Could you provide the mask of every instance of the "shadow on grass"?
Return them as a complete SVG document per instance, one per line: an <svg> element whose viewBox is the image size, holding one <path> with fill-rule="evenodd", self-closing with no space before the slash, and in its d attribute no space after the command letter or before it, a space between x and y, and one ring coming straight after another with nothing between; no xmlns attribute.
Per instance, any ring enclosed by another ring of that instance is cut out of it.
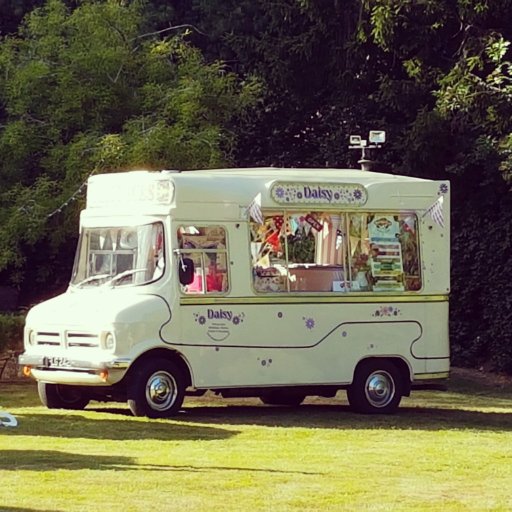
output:
<svg viewBox="0 0 512 512"><path fill-rule="evenodd" d="M254 425L268 427L342 429L380 429L423 430L427 431L456 429L463 430L494 431L512 431L512 412L492 412L472 411L440 406L422 406L408 407L404 405L394 415L363 415L352 412L348 405L305 404L295 408L263 405L227 405L218 406L213 405L186 407L177 415L167 420L161 420L153 425L157 428L162 428L162 422L167 423L166 429L196 429L198 424L241 426ZM93 411L131 417L128 409L106 407L92 410ZM148 425L144 432L151 436L152 426ZM239 433L229 430L234 435Z"/></svg>
<svg viewBox="0 0 512 512"><path fill-rule="evenodd" d="M167 420L153 421L141 418L137 419L132 417L115 419L89 418L80 413L70 414L23 413L15 415L19 423L17 428L2 429L2 433L8 435L31 435L55 437L112 440L160 440L164 441L175 440L218 440L227 439L239 433L238 432L213 426L197 426L172 424Z"/></svg>
<svg viewBox="0 0 512 512"><path fill-rule="evenodd" d="M172 420L178 424L183 421L209 424L240 425L255 425L291 428L295 427L308 428L341 429L388 429L411 430L447 430L452 429L488 431L512 431L512 413L484 412L432 407L402 407L395 415L364 415L353 413L347 405L303 405L297 408L248 406L237 406L219 407L195 407L186 409Z"/></svg>
<svg viewBox="0 0 512 512"><path fill-rule="evenodd" d="M322 473L317 472L286 470L279 470L268 468L205 466L177 465L140 464L130 457L97 455L85 455L59 451L41 450L0 450L0 470L7 470L18 471L22 470L35 471L66 470L113 470L136 471L140 470L149 471L182 472L204 473L221 471L234 472L243 472L274 473L296 475L321 475ZM2 512L5 508L0 508Z"/></svg>
<svg viewBox="0 0 512 512"><path fill-rule="evenodd" d="M265 406L253 399L243 399L234 404L229 399L201 398L193 405L193 399L189 399L192 406L186 407L176 416L166 420L150 420L132 417L128 408L113 404L87 408L85 412L38 413L32 412L15 414L20 423L19 428L9 429L9 435L37 435L54 437L123 440L153 439L158 440L222 440L237 435L240 431L221 427L255 425L267 427L340 429L388 429L433 431L438 430L512 431L512 395L509 390L477 385L473 381L457 378L451 387L451 393L435 394L435 399L427 395L423 406L421 397L414 401L414 408L405 402L395 415L361 415L353 413L349 407L338 402L306 404L296 408ZM494 406L508 408L511 412L460 409L459 407L470 406L474 409ZM84 416L92 412L99 416Z"/></svg>

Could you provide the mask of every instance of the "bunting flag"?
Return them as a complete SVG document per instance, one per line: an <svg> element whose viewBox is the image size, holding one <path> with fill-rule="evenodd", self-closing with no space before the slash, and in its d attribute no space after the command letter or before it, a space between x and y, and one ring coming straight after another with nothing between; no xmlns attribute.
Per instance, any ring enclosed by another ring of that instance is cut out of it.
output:
<svg viewBox="0 0 512 512"><path fill-rule="evenodd" d="M343 234L341 230L337 229L336 231L335 248L337 251L340 248L343 242Z"/></svg>
<svg viewBox="0 0 512 512"><path fill-rule="evenodd" d="M274 224L278 232L281 233L282 228L284 223L284 219L282 215L278 215L273 217Z"/></svg>
<svg viewBox="0 0 512 512"><path fill-rule="evenodd" d="M322 228L323 238L324 240L329 236L330 232L330 228L331 224L329 219L328 218L324 218L323 221L323 230Z"/></svg>
<svg viewBox="0 0 512 512"><path fill-rule="evenodd" d="M296 216L291 216L289 219L290 229L291 233L289 234L295 234L298 229L300 225L299 218Z"/></svg>
<svg viewBox="0 0 512 512"><path fill-rule="evenodd" d="M444 228L443 204L443 196L441 196L430 206L429 206L423 215L423 217L429 214L433 221L441 227Z"/></svg>
<svg viewBox="0 0 512 512"><path fill-rule="evenodd" d="M413 234L414 236L415 232L415 224L414 217L410 216L404 219L403 224L403 229L405 232L409 232Z"/></svg>
<svg viewBox="0 0 512 512"><path fill-rule="evenodd" d="M261 193L258 193L248 206L245 211L246 215L249 215L253 220L261 225L265 224L261 209Z"/></svg>
<svg viewBox="0 0 512 512"><path fill-rule="evenodd" d="M258 267L265 268L269 268L270 266L270 261L269 254L267 253L258 260L255 266Z"/></svg>
<svg viewBox="0 0 512 512"><path fill-rule="evenodd" d="M306 222L318 232L322 231L323 227L322 223L319 222L313 215L309 214L305 217Z"/></svg>
<svg viewBox="0 0 512 512"><path fill-rule="evenodd" d="M281 246L279 238L279 232L276 231L271 233L269 237L264 241L271 246L273 251L277 253L281 251Z"/></svg>

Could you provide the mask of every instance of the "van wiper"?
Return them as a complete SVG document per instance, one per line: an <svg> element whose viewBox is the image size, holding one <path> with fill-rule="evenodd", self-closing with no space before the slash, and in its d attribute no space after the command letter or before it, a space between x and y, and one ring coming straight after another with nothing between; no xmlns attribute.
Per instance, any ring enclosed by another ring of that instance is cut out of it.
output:
<svg viewBox="0 0 512 512"><path fill-rule="evenodd" d="M139 272L144 272L148 270L147 268L141 268L137 269L129 269L118 274L114 276L108 282L104 283L113 286L115 282L116 282L126 277Z"/></svg>
<svg viewBox="0 0 512 512"><path fill-rule="evenodd" d="M81 281L77 284L75 286L79 287L87 283L102 279L106 279L106 278L110 277L110 274L96 274L98 275L93 275Z"/></svg>

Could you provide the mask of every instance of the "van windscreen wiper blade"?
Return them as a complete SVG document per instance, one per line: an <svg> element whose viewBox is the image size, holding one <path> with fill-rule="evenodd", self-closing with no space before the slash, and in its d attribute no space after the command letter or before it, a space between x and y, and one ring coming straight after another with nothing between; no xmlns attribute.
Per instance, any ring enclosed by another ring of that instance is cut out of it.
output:
<svg viewBox="0 0 512 512"><path fill-rule="evenodd" d="M118 274L114 276L106 283L104 284L114 285L114 283L125 277L129 276L135 273L148 271L147 270L147 268L141 268L137 269L129 269Z"/></svg>
<svg viewBox="0 0 512 512"><path fill-rule="evenodd" d="M92 282L101 279L105 279L111 276L109 275L111 274L95 274L97 275L92 275L76 284L75 286L79 287L90 282Z"/></svg>

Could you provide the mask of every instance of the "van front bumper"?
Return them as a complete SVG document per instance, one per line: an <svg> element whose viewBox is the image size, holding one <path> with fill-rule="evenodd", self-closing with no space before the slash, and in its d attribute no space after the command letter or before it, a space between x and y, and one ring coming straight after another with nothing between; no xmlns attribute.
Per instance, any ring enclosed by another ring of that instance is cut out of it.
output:
<svg viewBox="0 0 512 512"><path fill-rule="evenodd" d="M83 360L63 357L23 354L18 357L18 364L22 367L24 375L31 376L37 380L49 383L64 384L87 385L111 385L120 381L124 376L132 361L127 358L115 358L97 361Z"/></svg>

